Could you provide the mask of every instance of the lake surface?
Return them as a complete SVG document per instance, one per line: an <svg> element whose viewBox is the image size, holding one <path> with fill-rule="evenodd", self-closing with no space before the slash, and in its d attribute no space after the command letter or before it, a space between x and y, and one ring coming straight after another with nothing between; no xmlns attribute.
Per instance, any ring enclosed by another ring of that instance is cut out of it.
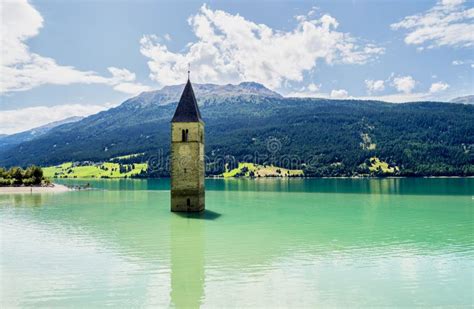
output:
<svg viewBox="0 0 474 309"><path fill-rule="evenodd" d="M206 180L206 212L200 216L185 216L169 212L169 180L62 180L66 184L91 183L97 190L79 191L56 194L0 195L0 306L45 307L159 306L166 307L300 307L435 306L472 306L474 286L474 179L322 179Z"/></svg>

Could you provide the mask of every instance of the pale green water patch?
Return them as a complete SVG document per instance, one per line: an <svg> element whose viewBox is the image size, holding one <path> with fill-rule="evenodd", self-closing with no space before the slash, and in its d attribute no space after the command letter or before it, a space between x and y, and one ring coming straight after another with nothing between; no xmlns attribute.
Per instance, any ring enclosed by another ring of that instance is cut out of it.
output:
<svg viewBox="0 0 474 309"><path fill-rule="evenodd" d="M244 307L353 306L473 305L474 253L472 179L421 179L364 180L316 179L291 181L211 180L207 182L206 205L208 212L201 216L185 217L169 212L169 186L167 180L105 180L90 182L93 186L105 189L57 194L0 196L1 240L1 301L4 306L147 306L207 307L232 306Z"/></svg>

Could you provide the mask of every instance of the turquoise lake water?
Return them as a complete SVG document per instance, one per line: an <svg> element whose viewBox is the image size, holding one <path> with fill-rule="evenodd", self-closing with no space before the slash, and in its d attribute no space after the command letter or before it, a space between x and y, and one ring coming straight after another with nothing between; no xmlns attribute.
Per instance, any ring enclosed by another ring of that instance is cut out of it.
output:
<svg viewBox="0 0 474 309"><path fill-rule="evenodd" d="M0 195L0 307L101 307L105 306L128 307L283 307L452 306L474 306L474 179L442 179L312 179L206 180L206 212L201 215L184 216L169 212L169 180L62 180L68 184L90 183L96 189L55 194Z"/></svg>

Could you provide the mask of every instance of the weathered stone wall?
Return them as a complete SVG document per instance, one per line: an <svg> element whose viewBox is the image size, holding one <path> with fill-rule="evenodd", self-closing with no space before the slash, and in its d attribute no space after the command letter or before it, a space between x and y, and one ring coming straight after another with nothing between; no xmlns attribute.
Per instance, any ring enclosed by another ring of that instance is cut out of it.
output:
<svg viewBox="0 0 474 309"><path fill-rule="evenodd" d="M204 176L204 124L200 122L173 122L172 126L171 165L171 211L201 211L205 209ZM182 130L188 130L188 140L183 142L182 138Z"/></svg>

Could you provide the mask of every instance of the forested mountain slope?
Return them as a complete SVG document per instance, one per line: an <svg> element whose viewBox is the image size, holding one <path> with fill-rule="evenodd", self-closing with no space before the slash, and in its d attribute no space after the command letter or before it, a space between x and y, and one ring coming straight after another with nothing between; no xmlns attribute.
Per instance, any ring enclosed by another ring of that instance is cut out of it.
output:
<svg viewBox="0 0 474 309"><path fill-rule="evenodd" d="M474 106L431 102L396 104L373 101L310 99L306 98L284 98L256 83L244 83L233 87L228 93L221 85L198 98L202 115L206 123L206 152L208 159L209 173L221 173L224 167L223 162L249 161L257 163L302 168L308 176L349 176L372 173L369 169L374 157L392 167L394 175L474 175ZM132 159L138 161L155 160L149 175L156 176L167 175L166 160L169 150L170 120L176 106L176 96L168 95L165 100L159 91L146 93L126 101L117 107L86 118L78 122L62 125L35 139L21 144L9 150L0 151L0 165L25 165L29 164L50 165L71 161L103 161L117 156L136 153L146 153ZM200 91L200 85L195 85L196 93ZM181 88L176 86L175 90L180 94ZM219 95L213 96L211 91L216 91ZM381 170L374 174L384 174Z"/></svg>

